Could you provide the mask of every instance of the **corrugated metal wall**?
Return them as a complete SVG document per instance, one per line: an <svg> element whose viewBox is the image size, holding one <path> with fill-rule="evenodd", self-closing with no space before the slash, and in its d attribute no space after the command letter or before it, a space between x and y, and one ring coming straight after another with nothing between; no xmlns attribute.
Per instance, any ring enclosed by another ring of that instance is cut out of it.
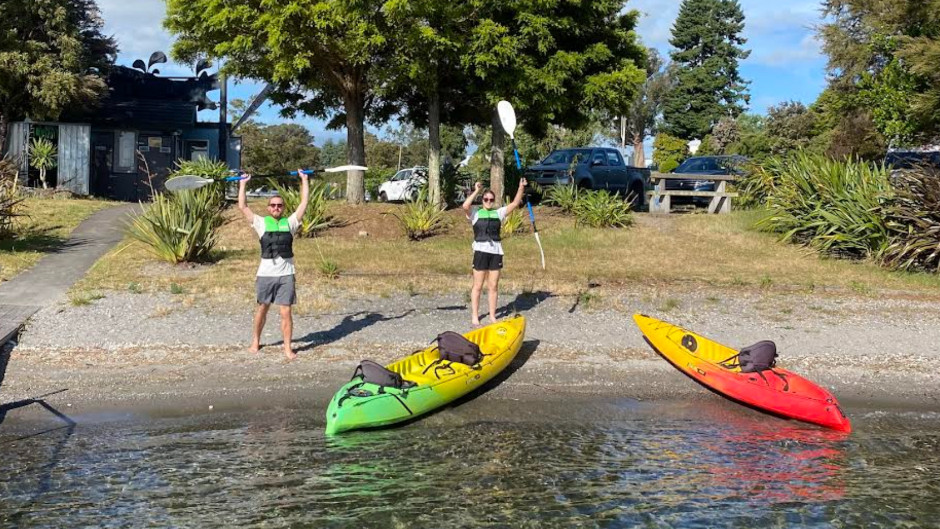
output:
<svg viewBox="0 0 940 529"><path fill-rule="evenodd" d="M78 194L87 195L90 191L90 166L91 146L90 141L91 129L90 125L59 123L41 123L45 125L53 125L58 127L58 187ZM8 139L8 154L12 157L16 157L21 161L20 178L25 182L28 169L27 148L27 141L30 123L24 122L16 122L11 124Z"/></svg>
<svg viewBox="0 0 940 529"><path fill-rule="evenodd" d="M72 191L73 193L85 195L89 194L90 174L90 154L91 150L90 141L91 125L69 124L59 124L58 154L58 187Z"/></svg>
<svg viewBox="0 0 940 529"><path fill-rule="evenodd" d="M21 122L14 122L9 125L8 138L8 155L12 158L18 159L20 163L19 175L21 183L25 184L27 171L26 148L26 143L28 124Z"/></svg>

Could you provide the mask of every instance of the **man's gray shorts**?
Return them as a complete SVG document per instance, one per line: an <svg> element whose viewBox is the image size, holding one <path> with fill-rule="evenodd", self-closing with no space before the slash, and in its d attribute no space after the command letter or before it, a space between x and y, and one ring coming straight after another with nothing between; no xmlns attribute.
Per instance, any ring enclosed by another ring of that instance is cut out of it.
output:
<svg viewBox="0 0 940 529"><path fill-rule="evenodd" d="M256 278L257 303L261 304L272 304L286 306L292 305L296 303L295 279L294 275L289 275L285 276L260 276Z"/></svg>

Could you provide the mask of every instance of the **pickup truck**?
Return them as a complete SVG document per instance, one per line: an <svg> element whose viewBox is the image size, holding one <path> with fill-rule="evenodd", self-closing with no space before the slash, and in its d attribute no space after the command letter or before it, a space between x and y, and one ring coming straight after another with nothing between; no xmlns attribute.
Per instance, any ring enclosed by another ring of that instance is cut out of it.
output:
<svg viewBox="0 0 940 529"><path fill-rule="evenodd" d="M618 150L611 148L586 147L555 150L540 162L526 168L524 175L528 180L536 182L539 186L564 185L576 184L579 188L597 190L602 189L618 193L622 196L631 198L634 208L640 208L644 203L645 193L650 181L650 170L645 168L628 167Z"/></svg>

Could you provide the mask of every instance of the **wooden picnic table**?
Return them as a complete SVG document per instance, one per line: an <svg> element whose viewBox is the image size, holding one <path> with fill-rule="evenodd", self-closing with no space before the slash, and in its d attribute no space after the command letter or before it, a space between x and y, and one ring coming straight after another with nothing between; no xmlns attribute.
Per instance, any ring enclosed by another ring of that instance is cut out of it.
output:
<svg viewBox="0 0 940 529"><path fill-rule="evenodd" d="M647 192L650 213L671 213L671 197L710 197L710 202L708 208L708 213L729 213L731 209L731 199L739 195L734 192L728 192L726 188L728 182L732 182L738 179L738 175L713 175L674 173L666 173L652 172L649 179L654 185L654 189ZM667 180L688 180L711 181L716 183L716 191L667 190L665 186Z"/></svg>

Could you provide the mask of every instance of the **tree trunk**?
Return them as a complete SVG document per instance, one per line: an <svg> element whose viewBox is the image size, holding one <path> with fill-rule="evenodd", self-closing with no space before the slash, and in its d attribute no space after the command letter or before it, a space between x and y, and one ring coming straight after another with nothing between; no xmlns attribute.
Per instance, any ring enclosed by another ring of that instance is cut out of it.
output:
<svg viewBox="0 0 940 529"><path fill-rule="evenodd" d="M41 182L43 189L47 189L48 188L46 180L46 169L44 168L40 168L39 170L39 174Z"/></svg>
<svg viewBox="0 0 940 529"><path fill-rule="evenodd" d="M429 202L439 206L443 205L441 188L440 167L440 153L441 149L440 138L440 100L438 91L435 89L430 97L429 106L429 176L428 180L429 188Z"/></svg>
<svg viewBox="0 0 940 529"><path fill-rule="evenodd" d="M347 163L365 166L364 129L364 103L362 95L358 90L352 90L345 95L345 104L347 131ZM347 174L346 203L358 205L363 203L365 191L364 184L364 172L359 170L348 170Z"/></svg>
<svg viewBox="0 0 940 529"><path fill-rule="evenodd" d="M645 159L645 154L643 142L643 138L639 136L634 136L633 141L633 152L634 150L633 163L634 167L638 167L642 168L646 166Z"/></svg>
<svg viewBox="0 0 940 529"><path fill-rule="evenodd" d="M494 108L492 118L492 142L490 166L490 188L496 196L496 203L499 207L503 205L504 181L504 157L505 135L498 113Z"/></svg>

